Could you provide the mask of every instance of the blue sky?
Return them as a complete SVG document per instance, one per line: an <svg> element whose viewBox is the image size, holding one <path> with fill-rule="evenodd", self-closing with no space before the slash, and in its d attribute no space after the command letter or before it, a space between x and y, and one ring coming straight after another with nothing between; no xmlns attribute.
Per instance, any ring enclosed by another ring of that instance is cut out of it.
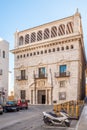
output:
<svg viewBox="0 0 87 130"><path fill-rule="evenodd" d="M77 7L78 8L80 13L81 13L84 36L85 52L87 49L87 13L87 0L60 0L62 1L56 0L0 0L0 37L8 41L9 43L10 49L11 51L14 47L14 34L17 28L19 31L23 30L39 25L56 20L73 15L76 11ZM12 75L11 73L10 77L13 77L14 59L13 58L13 54L10 53L9 70L12 71ZM12 79L10 82L10 88L14 87L13 86L13 78ZM86 53L87 55L87 52Z"/></svg>

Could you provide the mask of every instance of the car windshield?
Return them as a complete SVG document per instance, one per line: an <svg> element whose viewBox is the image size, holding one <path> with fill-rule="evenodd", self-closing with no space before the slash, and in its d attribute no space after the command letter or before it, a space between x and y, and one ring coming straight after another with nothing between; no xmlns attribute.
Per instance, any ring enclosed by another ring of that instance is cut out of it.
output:
<svg viewBox="0 0 87 130"><path fill-rule="evenodd" d="M11 105L17 104L16 103L16 101L9 101L7 102L6 103L6 104Z"/></svg>

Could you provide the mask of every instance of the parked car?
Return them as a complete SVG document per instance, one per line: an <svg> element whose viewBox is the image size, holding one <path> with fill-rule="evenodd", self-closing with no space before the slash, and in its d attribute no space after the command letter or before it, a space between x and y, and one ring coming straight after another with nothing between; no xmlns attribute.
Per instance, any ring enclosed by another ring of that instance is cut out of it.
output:
<svg viewBox="0 0 87 130"><path fill-rule="evenodd" d="M20 109L28 109L28 101L26 100L18 100L17 102L17 106L18 105Z"/></svg>
<svg viewBox="0 0 87 130"><path fill-rule="evenodd" d="M18 106L16 101L7 101L5 105L3 106L4 112L17 111L19 111L19 106Z"/></svg>
<svg viewBox="0 0 87 130"><path fill-rule="evenodd" d="M0 114L3 114L3 108L1 104L0 105Z"/></svg>

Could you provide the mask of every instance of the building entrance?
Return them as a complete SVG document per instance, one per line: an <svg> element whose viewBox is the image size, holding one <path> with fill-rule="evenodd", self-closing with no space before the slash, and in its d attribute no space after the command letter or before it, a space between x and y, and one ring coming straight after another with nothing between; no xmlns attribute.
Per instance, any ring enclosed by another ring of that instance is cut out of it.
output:
<svg viewBox="0 0 87 130"><path fill-rule="evenodd" d="M42 95L42 104L46 104L45 103L46 98L45 100L46 96L47 95Z"/></svg>
<svg viewBox="0 0 87 130"><path fill-rule="evenodd" d="M38 104L45 104L46 102L46 91L44 90L38 90Z"/></svg>

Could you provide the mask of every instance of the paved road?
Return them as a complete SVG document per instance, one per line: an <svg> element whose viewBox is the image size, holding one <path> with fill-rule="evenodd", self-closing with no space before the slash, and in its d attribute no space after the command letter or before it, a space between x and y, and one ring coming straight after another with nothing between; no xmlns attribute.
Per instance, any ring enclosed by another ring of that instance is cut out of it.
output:
<svg viewBox="0 0 87 130"><path fill-rule="evenodd" d="M28 110L24 110L17 112L8 113L4 113L4 115L0 116L0 130L49 130L51 127L51 130L57 129L58 130L75 130L75 128L77 121L72 121L71 123L71 127L69 128L61 127L63 128L59 127L55 127L51 126L53 127L47 126L45 125L42 119L43 115L42 112L45 111L51 111L53 107L52 106L40 105L42 106L38 105L34 105L36 106L30 106Z"/></svg>
<svg viewBox="0 0 87 130"><path fill-rule="evenodd" d="M84 107L84 108L81 115L80 119L77 124L76 129L77 130L87 130L87 103Z"/></svg>

